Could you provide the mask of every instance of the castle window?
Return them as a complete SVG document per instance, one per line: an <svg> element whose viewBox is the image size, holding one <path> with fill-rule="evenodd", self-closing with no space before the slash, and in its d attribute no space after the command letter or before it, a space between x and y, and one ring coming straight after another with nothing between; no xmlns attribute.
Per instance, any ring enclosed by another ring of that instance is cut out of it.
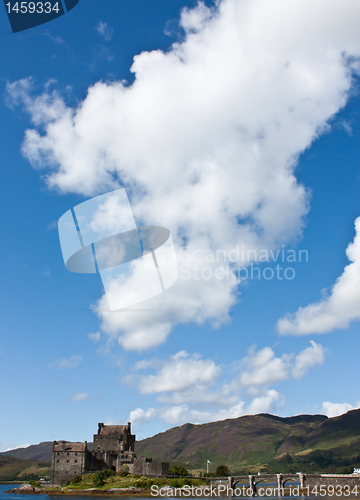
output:
<svg viewBox="0 0 360 500"><path fill-rule="evenodd" d="M69 463L69 460L67 460L67 463Z"/></svg>
<svg viewBox="0 0 360 500"><path fill-rule="evenodd" d="M55 461L58 463L59 463L59 460Z"/></svg>
<svg viewBox="0 0 360 500"><path fill-rule="evenodd" d="M58 457L60 454L58 451L57 453Z"/></svg>
<svg viewBox="0 0 360 500"><path fill-rule="evenodd" d="M77 460L73 461L76 463L77 463Z"/></svg>
<svg viewBox="0 0 360 500"><path fill-rule="evenodd" d="M67 452L67 456L69 456L69 452Z"/></svg>
<svg viewBox="0 0 360 500"><path fill-rule="evenodd" d="M75 456L77 456L77 452L75 452Z"/></svg>

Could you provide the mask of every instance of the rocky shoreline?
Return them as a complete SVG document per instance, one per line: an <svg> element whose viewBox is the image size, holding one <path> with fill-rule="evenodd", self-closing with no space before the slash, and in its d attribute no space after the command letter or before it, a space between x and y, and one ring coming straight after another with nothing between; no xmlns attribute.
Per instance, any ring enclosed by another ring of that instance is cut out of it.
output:
<svg viewBox="0 0 360 500"><path fill-rule="evenodd" d="M25 483L18 488L14 488L5 492L5 493L28 494L37 494L60 495L68 495L72 496L81 495L111 495L118 494L123 495L146 496L150 496L151 491L147 489L143 489L132 486L125 488L113 488L105 489L93 488L78 490L80 489L70 489L59 487L48 486L39 488L35 487L30 484Z"/></svg>

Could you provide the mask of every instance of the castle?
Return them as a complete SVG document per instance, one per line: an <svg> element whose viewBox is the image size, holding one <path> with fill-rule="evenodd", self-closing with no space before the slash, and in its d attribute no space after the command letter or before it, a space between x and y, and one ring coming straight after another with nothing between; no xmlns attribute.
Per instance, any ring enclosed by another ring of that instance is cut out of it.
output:
<svg viewBox="0 0 360 500"><path fill-rule="evenodd" d="M106 468L119 472L122 465L128 465L130 474L137 474L149 476L168 476L169 464L165 462L153 462L151 458L143 457L137 458L135 452L135 435L131 434L131 422L126 425L105 425L102 423L98 423L98 433L94 435L92 450L88 449L87 442L83 443L79 442L55 441L53 445L51 472L51 484L63 484L80 474L101 470Z"/></svg>

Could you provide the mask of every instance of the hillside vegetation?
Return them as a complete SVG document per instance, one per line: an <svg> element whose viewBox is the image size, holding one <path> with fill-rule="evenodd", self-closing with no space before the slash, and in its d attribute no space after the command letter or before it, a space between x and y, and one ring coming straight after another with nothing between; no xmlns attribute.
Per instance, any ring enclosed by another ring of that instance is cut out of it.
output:
<svg viewBox="0 0 360 500"><path fill-rule="evenodd" d="M32 460L26 460L8 456L0 456L0 481L10 481L17 480L22 481L35 480L43 476L50 476L50 463L46 462L39 462Z"/></svg>
<svg viewBox="0 0 360 500"><path fill-rule="evenodd" d="M247 416L199 425L185 424L149 438L136 442L136 452L138 456L147 456L157 460L180 464L193 471L205 471L207 459L211 461L211 470L215 471L217 465L226 464L233 474L262 471L275 472L296 472L300 470L304 472L340 472L342 468L351 466L360 467L360 410L353 410L336 418L328 418L322 415L302 415L294 417L283 418L266 414ZM52 442L46 442L23 449L13 450L0 455L0 460L12 457L19 459L33 459L49 461L51 457ZM4 475L2 471L4 466L0 464L0 480Z"/></svg>
<svg viewBox="0 0 360 500"><path fill-rule="evenodd" d="M360 465L360 410L353 410L344 415L330 419L321 415L303 415L287 418L282 418L266 414L243 417L201 425L185 424L137 443L136 451L138 455L150 456L154 459L180 463L189 469L196 470L205 469L207 460L211 461L213 471L219 464L226 464L233 473L256 472L260 470L272 472L281 471L297 472L297 470L326 472L350 465L355 466Z"/></svg>

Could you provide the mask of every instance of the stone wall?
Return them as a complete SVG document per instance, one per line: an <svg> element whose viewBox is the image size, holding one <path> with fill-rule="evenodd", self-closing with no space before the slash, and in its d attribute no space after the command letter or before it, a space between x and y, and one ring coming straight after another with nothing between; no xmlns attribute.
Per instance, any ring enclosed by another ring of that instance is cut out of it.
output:
<svg viewBox="0 0 360 500"><path fill-rule="evenodd" d="M134 459L134 463L129 465L129 472L132 474L137 474L147 476L167 476L169 471L169 464L166 462L153 462L151 458L142 457Z"/></svg>
<svg viewBox="0 0 360 500"><path fill-rule="evenodd" d="M135 445L135 435L131 435L131 424L129 423L123 426L115 425L105 425L99 422L98 433L94 435L94 442L93 451L100 450L112 452L116 451L120 452L129 451L134 451Z"/></svg>
<svg viewBox="0 0 360 500"><path fill-rule="evenodd" d="M52 458L52 469L51 482L54 484L63 484L77 475L81 474L85 470L87 469L87 443L54 442Z"/></svg>

